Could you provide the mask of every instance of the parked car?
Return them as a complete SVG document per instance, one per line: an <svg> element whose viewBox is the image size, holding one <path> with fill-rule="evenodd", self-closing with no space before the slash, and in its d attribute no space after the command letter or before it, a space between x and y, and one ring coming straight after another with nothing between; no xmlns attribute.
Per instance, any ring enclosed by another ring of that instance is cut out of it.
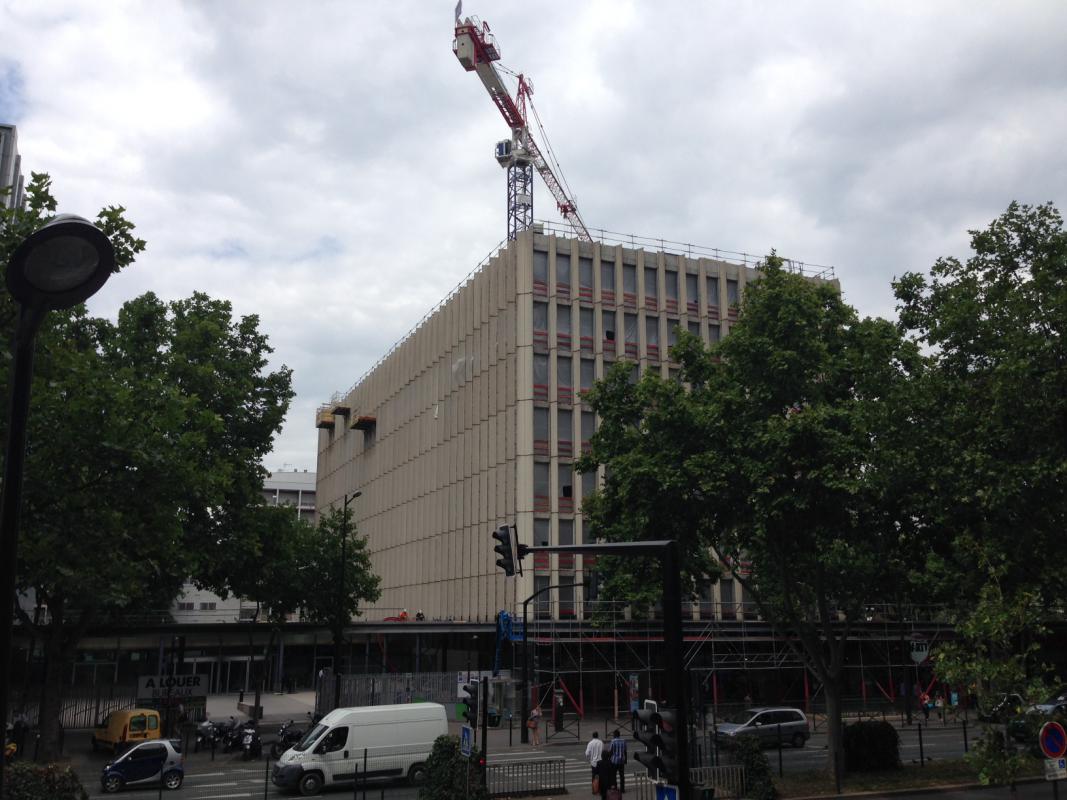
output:
<svg viewBox="0 0 1067 800"><path fill-rule="evenodd" d="M1044 723L1053 719L1063 722L1067 722L1067 691L1061 688L1044 702L1035 704L1026 709L1025 713L1015 716L1009 720L1007 729L1009 733L1017 742L1028 743L1036 743L1039 730Z"/></svg>
<svg viewBox="0 0 1067 800"><path fill-rule="evenodd" d="M1021 713L1026 704L1021 695L1013 693L1003 695L988 710L979 705L978 714L978 721L1002 724Z"/></svg>
<svg viewBox="0 0 1067 800"><path fill-rule="evenodd" d="M724 721L717 724L715 734L719 744L730 745L740 736L756 736L763 745L778 744L780 731L781 741L798 748L803 746L811 735L807 717L801 710L788 707L759 707L741 710L731 715Z"/></svg>
<svg viewBox="0 0 1067 800"><path fill-rule="evenodd" d="M115 793L127 786L141 786L162 784L163 789L174 790L180 788L184 779L184 764L179 741L163 739L139 743L128 750L121 756L105 766L101 776L101 785L104 792Z"/></svg>
<svg viewBox="0 0 1067 800"><path fill-rule="evenodd" d="M157 740L161 737L160 713L153 709L136 708L111 711L105 719L96 725L91 736L92 748L94 752L102 748L106 748L117 754L129 745L149 740Z"/></svg>

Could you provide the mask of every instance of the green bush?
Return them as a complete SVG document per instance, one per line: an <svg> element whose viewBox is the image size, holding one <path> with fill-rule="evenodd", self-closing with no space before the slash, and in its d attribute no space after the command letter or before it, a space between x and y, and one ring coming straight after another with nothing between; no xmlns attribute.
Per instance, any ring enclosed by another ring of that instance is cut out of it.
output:
<svg viewBox="0 0 1067 800"><path fill-rule="evenodd" d="M901 767L899 751L899 737L895 728L887 722L878 720L867 720L844 726L843 741L845 760L844 769L848 772L855 772L894 769Z"/></svg>
<svg viewBox="0 0 1067 800"><path fill-rule="evenodd" d="M24 761L15 761L5 768L3 800L88 800L89 796L76 775L71 769L53 764L39 765Z"/></svg>
<svg viewBox="0 0 1067 800"><path fill-rule="evenodd" d="M458 737L445 735L436 739L427 763L428 780L418 791L419 800L455 800L455 798L470 798L470 800L488 800L488 795L482 783L482 768L478 766L476 753L469 760L461 755Z"/></svg>
<svg viewBox="0 0 1067 800"><path fill-rule="evenodd" d="M777 800L777 790L773 782L769 764L758 737L752 736L738 736L736 740L736 757L739 763L744 767L745 787L744 797L754 800Z"/></svg>

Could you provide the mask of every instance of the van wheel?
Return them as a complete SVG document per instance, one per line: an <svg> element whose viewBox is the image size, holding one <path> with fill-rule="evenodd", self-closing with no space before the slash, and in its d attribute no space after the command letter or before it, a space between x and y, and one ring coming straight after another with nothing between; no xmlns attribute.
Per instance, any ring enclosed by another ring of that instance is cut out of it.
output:
<svg viewBox="0 0 1067 800"><path fill-rule="evenodd" d="M271 759L277 761L282 753L281 742L276 742L271 745L270 756L271 754Z"/></svg>
<svg viewBox="0 0 1067 800"><path fill-rule="evenodd" d="M792 739L792 744L794 748L800 748L804 747L806 739L802 733L796 733Z"/></svg>
<svg viewBox="0 0 1067 800"><path fill-rule="evenodd" d="M422 763L418 763L411 767L408 774L408 779L411 784L416 785L424 784L428 779L428 770L426 765Z"/></svg>
<svg viewBox="0 0 1067 800"><path fill-rule="evenodd" d="M303 775L299 782L299 791L304 796L311 796L319 793L323 785L323 780L320 774L316 772L311 772Z"/></svg>
<svg viewBox="0 0 1067 800"><path fill-rule="evenodd" d="M166 773L163 777L163 786L168 790L175 790L181 787L183 780L183 774L175 769Z"/></svg>
<svg viewBox="0 0 1067 800"><path fill-rule="evenodd" d="M115 793L121 790L124 784L123 780L119 775L111 774L106 777L103 782L103 788L106 793Z"/></svg>

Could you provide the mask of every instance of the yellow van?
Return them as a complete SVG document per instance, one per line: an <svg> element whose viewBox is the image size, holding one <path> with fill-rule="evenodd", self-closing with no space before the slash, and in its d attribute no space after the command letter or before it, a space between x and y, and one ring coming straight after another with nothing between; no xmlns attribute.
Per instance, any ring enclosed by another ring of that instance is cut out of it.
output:
<svg viewBox="0 0 1067 800"><path fill-rule="evenodd" d="M94 752L101 748L109 748L115 753L129 745L161 737L161 725L159 712L153 709L134 708L136 709L114 710L101 722L97 724L92 735L92 747Z"/></svg>

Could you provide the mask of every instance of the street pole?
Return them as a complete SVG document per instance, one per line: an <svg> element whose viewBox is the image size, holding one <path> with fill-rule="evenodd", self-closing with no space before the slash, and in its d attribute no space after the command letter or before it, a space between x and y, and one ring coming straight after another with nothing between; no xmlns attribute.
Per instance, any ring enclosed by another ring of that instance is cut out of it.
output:
<svg viewBox="0 0 1067 800"><path fill-rule="evenodd" d="M351 495L345 493L343 501L343 511L341 531L340 556L340 590L337 611L337 619L334 646L334 708L340 708L341 682L341 675L340 671L343 631L345 623L344 619L346 603L345 585L346 567L346 543L348 532L349 504L361 495L361 491L357 491Z"/></svg>

